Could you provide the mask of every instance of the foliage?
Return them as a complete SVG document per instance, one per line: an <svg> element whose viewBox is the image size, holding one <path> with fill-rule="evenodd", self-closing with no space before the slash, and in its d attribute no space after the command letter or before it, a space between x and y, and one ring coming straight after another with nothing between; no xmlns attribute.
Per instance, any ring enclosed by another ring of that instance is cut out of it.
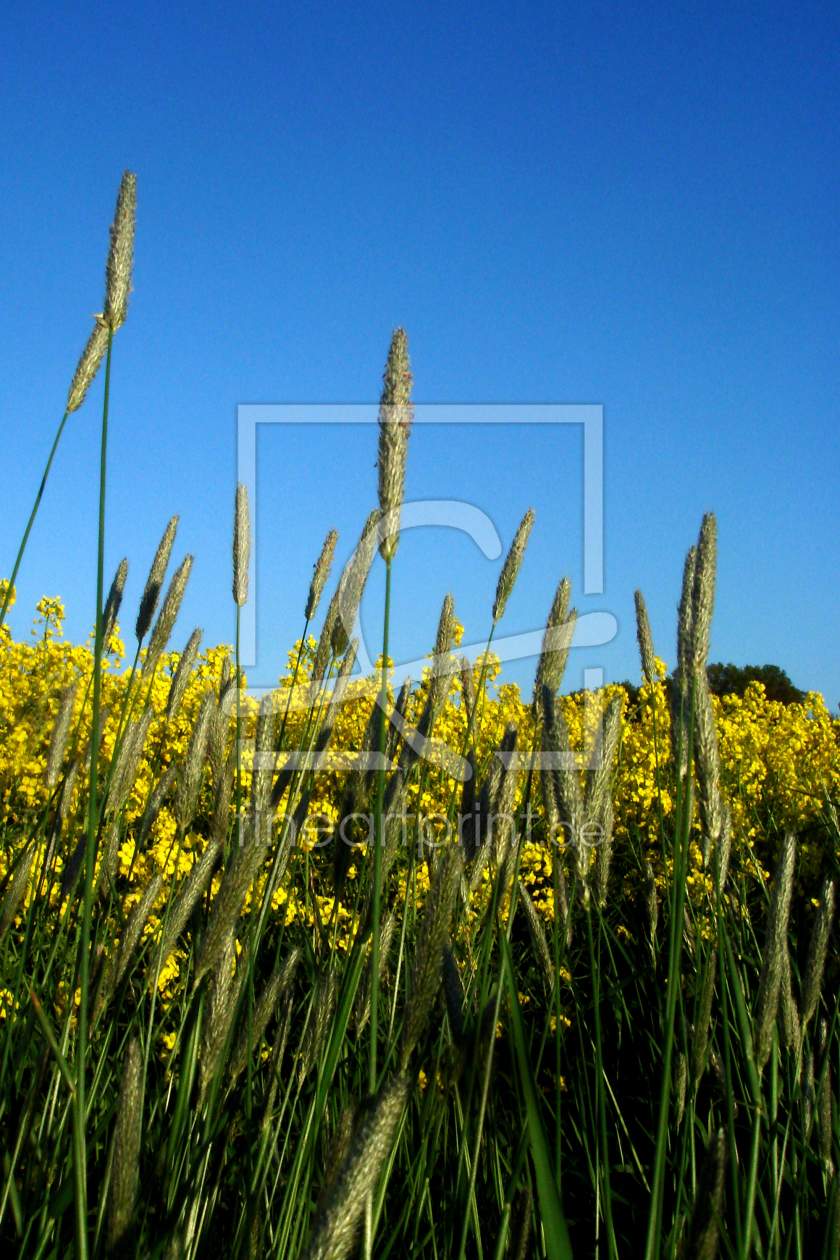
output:
<svg viewBox="0 0 840 1260"><path fill-rule="evenodd" d="M785 704L802 703L806 697L806 693L793 685L786 672L778 666L772 665L738 667L730 663L725 665L718 663L709 666L707 671L711 693L720 696L736 696L743 697L749 684L756 682L761 683L769 700Z"/></svg>

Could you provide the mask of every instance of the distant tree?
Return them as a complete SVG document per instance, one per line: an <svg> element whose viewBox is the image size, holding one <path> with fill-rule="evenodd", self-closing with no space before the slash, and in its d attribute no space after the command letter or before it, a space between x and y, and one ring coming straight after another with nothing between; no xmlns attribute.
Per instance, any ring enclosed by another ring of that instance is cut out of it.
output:
<svg viewBox="0 0 840 1260"><path fill-rule="evenodd" d="M631 710L639 703L640 688L627 680L625 680L615 685L622 687L628 695L628 706ZM586 689L580 688L565 694L572 698L581 699L586 696Z"/></svg>
<svg viewBox="0 0 840 1260"><path fill-rule="evenodd" d="M764 684L767 700L789 704L804 701L805 693L793 684L785 671L778 666L772 665L738 667L731 663L727 664L717 663L708 666L707 673L711 692L718 696L736 695L742 697L749 683L756 681Z"/></svg>
<svg viewBox="0 0 840 1260"><path fill-rule="evenodd" d="M803 702L806 693L794 686L786 672L778 666L772 665L738 667L733 664L714 663L708 666L707 670L710 692L720 697L732 695L742 697L749 683L756 681L764 684L767 700L787 704ZM639 702L640 688L627 680L620 683L628 695L629 709L634 709ZM669 707L671 703L674 681L672 673L663 680ZM579 698L584 695L584 689L578 689L568 694Z"/></svg>
<svg viewBox="0 0 840 1260"><path fill-rule="evenodd" d="M619 684L625 691L628 697L628 704L631 709L636 707L639 701L640 688L635 685L628 680L625 680Z"/></svg>

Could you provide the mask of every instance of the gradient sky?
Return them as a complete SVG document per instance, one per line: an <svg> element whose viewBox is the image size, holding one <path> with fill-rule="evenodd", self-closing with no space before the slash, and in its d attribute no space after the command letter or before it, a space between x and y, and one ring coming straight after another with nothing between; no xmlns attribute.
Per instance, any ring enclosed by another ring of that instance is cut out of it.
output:
<svg viewBox="0 0 840 1260"><path fill-rule="evenodd" d="M840 491L838 194L840 21L836 4L377 4L237 5L6 4L0 64L0 272L3 278L0 403L5 469L1 573L9 573L94 310L101 310L109 225L123 169L139 176L134 290L128 321L115 338L109 443L106 584L124 554L132 563L122 624L128 641L149 563L169 515L182 514L174 559L193 551L196 563L173 647L201 624L207 644L233 641L230 559L239 403L376 403L392 328L407 328L418 403L600 403L605 408L604 594L582 596L582 437L576 429L415 426L405 497L465 499L490 515L505 551L527 506L537 513L530 546L500 633L538 630L562 573L571 577L579 611L611 611L620 626L613 644L571 653L565 688L582 686L584 667L602 666L607 680L639 679L632 591L645 591L658 653L672 666L682 562L708 509L719 519L719 568L711 660L781 665L799 687L821 691L832 710L840 698ZM301 627L309 577L327 529L336 526L343 563L376 499L376 431L373 427L268 427L258 438L257 684L274 682ZM67 426L19 579L13 631L25 635L40 595L63 597L69 638L84 639L93 618L102 375ZM405 534L395 562L392 656L404 662L431 650L441 599L451 588L468 643L486 638L501 559L488 560L467 537L439 528ZM380 635L383 583L378 559L361 615L371 649ZM529 687L534 659L508 665L504 677Z"/></svg>

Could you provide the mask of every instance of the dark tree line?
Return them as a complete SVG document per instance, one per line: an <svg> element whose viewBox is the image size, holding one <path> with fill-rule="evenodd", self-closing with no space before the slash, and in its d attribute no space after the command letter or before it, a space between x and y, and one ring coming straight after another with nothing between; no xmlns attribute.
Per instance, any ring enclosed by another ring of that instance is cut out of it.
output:
<svg viewBox="0 0 840 1260"><path fill-rule="evenodd" d="M739 667L733 664L714 663L708 666L707 673L710 690L716 696L743 696L749 683L756 681L763 684L769 701L787 704L802 702L806 693L794 685L785 671L776 665L767 664L760 666L750 665ZM627 692L631 707L638 702L639 688L627 680L621 684ZM670 676L664 680L669 694L674 679Z"/></svg>

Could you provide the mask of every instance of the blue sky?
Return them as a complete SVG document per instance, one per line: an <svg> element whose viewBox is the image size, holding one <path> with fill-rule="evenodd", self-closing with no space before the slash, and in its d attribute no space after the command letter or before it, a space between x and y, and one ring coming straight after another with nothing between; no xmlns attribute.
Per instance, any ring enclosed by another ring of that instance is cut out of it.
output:
<svg viewBox="0 0 840 1260"><path fill-rule="evenodd" d="M101 309L108 227L122 170L139 176L135 276L129 319L115 340L109 447L106 574L128 555L127 637L153 552L170 514L182 514L174 559L191 550L197 558L174 646L201 624L207 643L233 641L230 557L239 403L376 403L392 328L406 326L418 403L595 403L604 405L604 593L582 595L582 439L576 429L417 426L411 438L406 499L461 498L488 512L505 550L527 506L537 518L521 576L499 632L538 630L561 574L570 575L578 610L612 612L619 628L612 644L572 652L565 686L581 686L584 667L603 667L607 680L638 679L632 591L645 591L658 652L672 665L682 562L707 509L719 518L719 573L711 659L783 666L797 685L821 691L833 710L840 699L840 453L838 393L838 33L837 6L398 4L276 6L243 2L235 5L9 4L0 67L0 273L3 277L0 409L6 467L1 572L9 572L93 312ZM376 428L270 427L258 439L258 663L252 681L272 683L301 627L311 568L331 525L345 560L376 497ZM101 377L65 433L20 576L12 629L24 634L41 594L63 597L69 637L83 639L93 619ZM392 655L407 661L429 650L447 588L472 644L486 637L499 565L463 536L441 528L406 533L395 561ZM379 561L362 608L362 627L372 647L380 632L383 583ZM510 664L504 676L528 688L534 659Z"/></svg>

